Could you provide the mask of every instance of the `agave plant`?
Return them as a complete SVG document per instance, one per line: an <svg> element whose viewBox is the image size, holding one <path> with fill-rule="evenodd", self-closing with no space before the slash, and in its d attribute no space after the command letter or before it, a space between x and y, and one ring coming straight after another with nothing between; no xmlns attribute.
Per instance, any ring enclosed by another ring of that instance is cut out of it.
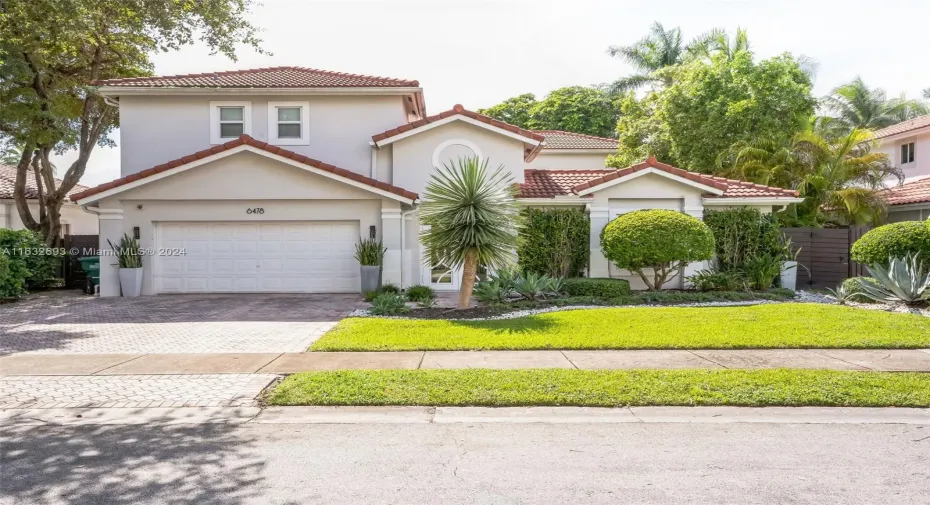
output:
<svg viewBox="0 0 930 505"><path fill-rule="evenodd" d="M845 305L847 301L850 301L853 296L861 293L861 291L856 289L851 288L845 284L840 284L835 289L827 288L827 290L830 294L828 296L836 300L839 305Z"/></svg>
<svg viewBox="0 0 930 505"><path fill-rule="evenodd" d="M876 301L889 303L902 302L908 304L915 304L926 300L930 294L930 270L925 270L923 266L918 260L918 253L900 258L889 257L889 267L877 265L867 267L871 275L879 284L872 284L864 282L860 283L861 294Z"/></svg>
<svg viewBox="0 0 930 505"><path fill-rule="evenodd" d="M558 293L562 288L563 282L561 278L554 278L544 274L540 274L533 272L527 272L515 281L514 290L519 294L528 300L533 301L539 300Z"/></svg>

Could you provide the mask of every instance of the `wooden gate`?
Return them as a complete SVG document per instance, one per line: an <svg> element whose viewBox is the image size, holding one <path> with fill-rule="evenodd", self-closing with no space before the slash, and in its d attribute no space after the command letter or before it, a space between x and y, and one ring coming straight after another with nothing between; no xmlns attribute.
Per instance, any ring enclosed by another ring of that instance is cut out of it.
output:
<svg viewBox="0 0 930 505"><path fill-rule="evenodd" d="M864 266L850 260L850 248L855 241L868 231L869 227L848 227L844 228L783 228L782 231L791 239L794 250L800 249L798 260L800 264L797 275L797 284L799 288L812 288L817 289L834 288L848 278L867 274Z"/></svg>
<svg viewBox="0 0 930 505"><path fill-rule="evenodd" d="M75 289L83 289L85 285L85 275L80 266L78 259L82 257L95 254L99 246L99 235L65 235L63 242L63 246L68 254L62 266L65 287Z"/></svg>

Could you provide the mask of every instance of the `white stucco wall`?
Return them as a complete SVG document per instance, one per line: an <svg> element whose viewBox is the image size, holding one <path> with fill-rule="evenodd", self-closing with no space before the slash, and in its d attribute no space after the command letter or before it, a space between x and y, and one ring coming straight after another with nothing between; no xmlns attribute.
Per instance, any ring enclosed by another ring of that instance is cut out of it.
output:
<svg viewBox="0 0 930 505"><path fill-rule="evenodd" d="M922 177L930 175L930 130L917 134L891 138L882 140L878 150L883 153L887 154L895 166L900 167L903 171L906 179L918 177ZM901 164L901 145L906 143L915 142L915 154L913 163ZM897 179L890 179L889 184L897 184Z"/></svg>
<svg viewBox="0 0 930 505"><path fill-rule="evenodd" d="M210 101L251 101L252 137L262 141L268 141L268 101L309 101L309 145L288 145L283 148L368 176L370 172L370 149L368 143L373 135L406 123L407 118L401 96L236 96L218 95L214 96L125 96L120 98L120 121L121 175L125 176L211 147L210 136Z"/></svg>
<svg viewBox="0 0 930 505"><path fill-rule="evenodd" d="M75 204L64 204L61 210L61 223L69 225L70 233L74 235L94 235L98 233L98 224L96 216L83 211ZM0 200L0 228L19 230L25 228L14 201L10 200ZM34 219L39 220L39 212L38 205L30 205L30 210Z"/></svg>
<svg viewBox="0 0 930 505"><path fill-rule="evenodd" d="M108 249L106 238L116 242L123 233L132 233L134 227L140 227L140 247L156 249L155 228L158 222L228 222L321 221L358 222L360 233L367 237L370 226L376 226L376 234L391 250L385 261L385 281L397 282L400 273L399 221L388 224L382 217L388 213L397 214L401 211L399 202L251 153L243 152L127 191L101 201L99 207L105 209L122 209L122 220L101 220L101 248ZM118 297L119 291L115 259L104 259L101 269L101 295ZM154 258L144 262L143 294L153 294ZM263 215L247 214L247 208L263 207ZM389 236L381 236L386 226L390 226Z"/></svg>
<svg viewBox="0 0 930 505"><path fill-rule="evenodd" d="M614 151L599 153L553 153L543 149L534 160L527 164L526 168L535 169L564 170L595 169L601 169L605 168L606 159L609 155L614 154Z"/></svg>
<svg viewBox="0 0 930 505"><path fill-rule="evenodd" d="M524 182L524 169L525 163L523 155L524 144L520 141L461 121L454 121L393 143L393 184L418 194L422 193L434 169L432 161L434 151L447 141L463 140L475 145L483 158L489 160L489 167L492 171L502 164L517 183ZM454 148L441 150L450 155L468 154L460 145ZM440 158L441 163L449 160Z"/></svg>

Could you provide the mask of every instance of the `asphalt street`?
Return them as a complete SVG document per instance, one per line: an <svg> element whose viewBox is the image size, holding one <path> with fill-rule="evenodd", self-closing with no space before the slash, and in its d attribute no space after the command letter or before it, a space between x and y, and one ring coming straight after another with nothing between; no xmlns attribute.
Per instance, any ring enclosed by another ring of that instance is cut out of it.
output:
<svg viewBox="0 0 930 505"><path fill-rule="evenodd" d="M323 504L676 504L930 504L930 426L889 424L496 424L460 424L217 424L85 426L10 426L0 429L3 455L0 464L0 500L1 504L170 505Z"/></svg>

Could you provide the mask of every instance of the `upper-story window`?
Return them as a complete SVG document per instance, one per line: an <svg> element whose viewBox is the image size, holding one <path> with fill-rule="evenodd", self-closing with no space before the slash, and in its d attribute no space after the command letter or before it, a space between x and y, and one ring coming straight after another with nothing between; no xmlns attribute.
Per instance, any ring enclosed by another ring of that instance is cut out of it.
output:
<svg viewBox="0 0 930 505"><path fill-rule="evenodd" d="M903 144L901 146L901 155L900 164L904 164L913 163L915 160L915 142Z"/></svg>
<svg viewBox="0 0 930 505"><path fill-rule="evenodd" d="M279 145L309 145L309 102L268 102L268 129L269 143Z"/></svg>
<svg viewBox="0 0 930 505"><path fill-rule="evenodd" d="M244 134L251 135L251 102L210 102L210 136L212 144L220 144L235 139Z"/></svg>

